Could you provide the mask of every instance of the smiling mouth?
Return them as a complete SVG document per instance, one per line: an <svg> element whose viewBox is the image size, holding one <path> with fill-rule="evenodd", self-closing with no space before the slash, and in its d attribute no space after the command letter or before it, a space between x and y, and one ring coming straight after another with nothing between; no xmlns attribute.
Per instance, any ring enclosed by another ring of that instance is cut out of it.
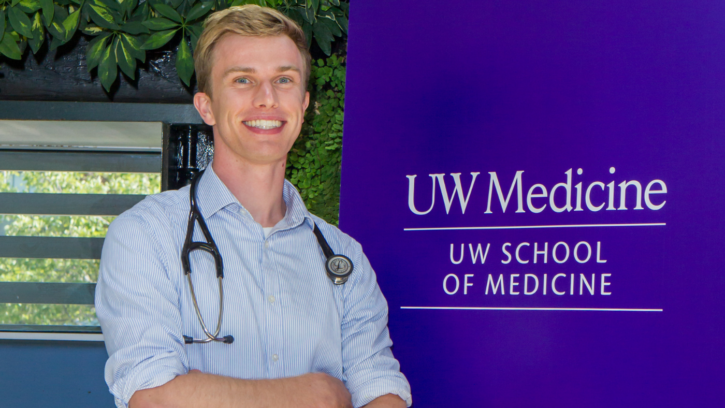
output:
<svg viewBox="0 0 725 408"><path fill-rule="evenodd" d="M247 126L265 130L273 129L281 127L283 123L282 121L274 120L250 120L241 122Z"/></svg>

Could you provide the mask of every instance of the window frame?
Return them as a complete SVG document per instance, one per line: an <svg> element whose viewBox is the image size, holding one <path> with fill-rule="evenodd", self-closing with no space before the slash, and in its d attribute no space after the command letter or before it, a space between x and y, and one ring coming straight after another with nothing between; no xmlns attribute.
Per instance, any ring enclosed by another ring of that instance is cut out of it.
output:
<svg viewBox="0 0 725 408"><path fill-rule="evenodd" d="M19 101L0 101L0 120L112 122L160 122L162 126L162 151L135 150L115 151L101 149L53 149L4 146L0 147L0 170L37 171L100 171L145 173L161 171L161 191L184 186L197 170L197 139L207 140L211 133L191 104L159 104ZM118 215L145 197L144 195L57 194L29 193L24 197L7 195L27 193L0 193L0 213L11 214L44 215L104 215ZM96 283L0 282L0 303L93 304ZM32 237L0 237L9 242L14 242L15 248L6 245L0 256L5 257L27 254L42 258L53 258L53 249L75 251L74 256L80 259L99 259L104 238ZM0 340L23 340L103 341L103 335L99 326L5 325L0 325Z"/></svg>

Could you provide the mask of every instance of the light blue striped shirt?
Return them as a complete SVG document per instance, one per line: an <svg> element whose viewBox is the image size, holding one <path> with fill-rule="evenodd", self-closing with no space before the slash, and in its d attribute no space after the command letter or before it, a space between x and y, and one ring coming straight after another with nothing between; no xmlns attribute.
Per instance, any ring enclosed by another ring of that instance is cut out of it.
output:
<svg viewBox="0 0 725 408"><path fill-rule="evenodd" d="M208 373L244 379L273 379L320 371L342 380L350 392L354 407L363 406L379 396L392 393L411 404L410 387L390 349L392 344L387 327L388 313L387 303L377 284L376 276L358 242L309 212L293 185L286 181L283 194L287 208L285 216L273 229L266 239L262 228L240 204L209 166L198 185L198 205L224 260L224 315L220 336L233 335L233 344L215 343L185 345L182 335L205 338L196 316L182 267L180 255L186 233L189 210L189 187L150 196L120 216L111 224L105 240L96 292L96 311L103 331L109 358L105 368L105 378L118 407L125 407L135 391L160 386L193 368ZM213 258L198 249L191 254L192 280L202 314L209 330L214 331L218 315L219 297ZM312 231L314 220L334 251L353 260L354 270L346 285L335 286L326 275L322 251ZM202 242L203 236L197 222L193 240Z"/></svg>

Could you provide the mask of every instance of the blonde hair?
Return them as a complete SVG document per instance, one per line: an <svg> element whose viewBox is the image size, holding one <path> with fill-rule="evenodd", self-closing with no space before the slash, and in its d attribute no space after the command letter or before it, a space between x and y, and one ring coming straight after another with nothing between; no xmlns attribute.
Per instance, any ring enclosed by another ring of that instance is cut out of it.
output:
<svg viewBox="0 0 725 408"><path fill-rule="evenodd" d="M260 37L286 35L294 42L303 58L305 66L303 76L305 88L309 79L311 68L311 58L304 33L297 23L275 9L253 5L244 5L226 9L212 14L207 18L204 24L204 29L197 43L194 53L194 65L199 91L210 95L210 76L214 58L213 51L216 44L226 33L233 33L244 36L256 36Z"/></svg>

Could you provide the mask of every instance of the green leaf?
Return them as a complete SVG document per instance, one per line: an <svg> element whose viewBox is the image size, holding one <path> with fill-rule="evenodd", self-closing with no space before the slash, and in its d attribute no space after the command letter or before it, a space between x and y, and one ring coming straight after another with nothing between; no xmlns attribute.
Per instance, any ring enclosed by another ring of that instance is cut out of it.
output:
<svg viewBox="0 0 725 408"><path fill-rule="evenodd" d="M42 28L43 26L41 22L40 30L37 31L33 31L33 38L28 38L28 44L33 52L33 54L37 54L41 47L42 47L45 40L45 33Z"/></svg>
<svg viewBox="0 0 725 408"><path fill-rule="evenodd" d="M178 1L179 5L177 5L177 1L173 0L168 0L171 1L171 5L181 16L185 16L191 8L192 4L189 3L193 0L190 0L186 1L182 0Z"/></svg>
<svg viewBox="0 0 725 408"><path fill-rule="evenodd" d="M116 41L116 47L115 52L118 65L125 74L132 79L135 79L136 63L136 59L131 55L130 51L125 49L123 41Z"/></svg>
<svg viewBox="0 0 725 408"><path fill-rule="evenodd" d="M131 18L135 21L143 22L149 18L149 7L148 2L145 2L138 7L137 7L133 13Z"/></svg>
<svg viewBox="0 0 725 408"><path fill-rule="evenodd" d="M158 13L170 19L179 23L182 23L182 19L180 15L174 9L167 5L163 4L157 4L152 6Z"/></svg>
<svg viewBox="0 0 725 408"><path fill-rule="evenodd" d="M10 8L8 14L10 24L16 32L28 38L32 38L33 36L31 28L31 24L30 20L26 14L17 8Z"/></svg>
<svg viewBox="0 0 725 408"><path fill-rule="evenodd" d="M203 31L203 27L201 23L197 23L199 24L190 25L185 28L194 35L198 37L200 37Z"/></svg>
<svg viewBox="0 0 725 408"><path fill-rule="evenodd" d="M193 21L207 14L211 9L213 5L213 1L204 2L198 3L194 5L186 16L186 21Z"/></svg>
<svg viewBox="0 0 725 408"><path fill-rule="evenodd" d="M300 12L304 19L309 23L314 23L315 21L315 12L310 8L303 8L305 9L300 9Z"/></svg>
<svg viewBox="0 0 725 408"><path fill-rule="evenodd" d="M0 41L0 53L8 57L15 60L21 60L22 54L17 44L13 38L9 35L4 35L2 41Z"/></svg>
<svg viewBox="0 0 725 408"><path fill-rule="evenodd" d="M113 30L119 30L120 28L116 23L112 15L108 9L104 7L99 6L95 4L89 4L89 14L92 20L98 25L105 28Z"/></svg>
<svg viewBox="0 0 725 408"><path fill-rule="evenodd" d="M332 34L325 24L319 22L313 26L313 32L316 40L321 49L328 57L331 53L331 44L333 40Z"/></svg>
<svg viewBox="0 0 725 408"><path fill-rule="evenodd" d="M5 10L1 9L0 10L0 42L3 38L5 33Z"/></svg>
<svg viewBox="0 0 725 408"><path fill-rule="evenodd" d="M146 52L141 49L141 42L135 37L125 34L121 35L121 42L122 40L125 49L130 52L133 57L141 61L142 63L145 62Z"/></svg>
<svg viewBox="0 0 725 408"><path fill-rule="evenodd" d="M56 50L59 46L63 44L63 41L59 39L54 36L51 36L51 42L49 50L52 51Z"/></svg>
<svg viewBox="0 0 725 408"><path fill-rule="evenodd" d="M65 35L64 42L68 41L72 38L75 33L78 26L80 14L81 14L81 9L79 8L67 17L63 22L63 26L65 30Z"/></svg>
<svg viewBox="0 0 725 408"><path fill-rule="evenodd" d="M332 5L336 6L340 6L340 1L338 0L329 0Z"/></svg>
<svg viewBox="0 0 725 408"><path fill-rule="evenodd" d="M149 29L145 25L139 22L129 22L121 26L121 30L127 33L136 35L141 34L149 34Z"/></svg>
<svg viewBox="0 0 725 408"><path fill-rule="evenodd" d="M99 64L106 48L106 44L109 37L110 37L111 33L106 32L98 36L91 41L87 49L86 54L87 69L89 72Z"/></svg>
<svg viewBox="0 0 725 408"><path fill-rule="evenodd" d="M159 18L153 18L149 20L143 22L142 24L149 29L156 31L167 30L179 26L179 24L168 19L161 17Z"/></svg>
<svg viewBox="0 0 725 408"><path fill-rule="evenodd" d="M122 9L126 15L127 16L131 16L132 13L134 9L138 5L137 0L119 0L121 3Z"/></svg>
<svg viewBox="0 0 725 408"><path fill-rule="evenodd" d="M191 48L192 52L193 53L196 48L199 38L203 29L201 26L197 25L193 26L191 26L187 27L187 31L190 35Z"/></svg>
<svg viewBox="0 0 725 408"><path fill-rule="evenodd" d="M182 38L182 40L179 46L176 57L176 67L177 73L182 81L188 86L190 86L190 81L192 76L194 72L194 63L191 52L187 43L186 38Z"/></svg>
<svg viewBox="0 0 725 408"><path fill-rule="evenodd" d="M60 23L54 21L48 28L48 32L56 39L59 41L63 41L66 35L65 30L62 24L58 24Z"/></svg>
<svg viewBox="0 0 725 408"><path fill-rule="evenodd" d="M104 50L102 56L98 69L98 73L102 84L105 90L109 92L113 84L116 80L118 72L117 71L117 64L115 52L113 50L115 47L115 41Z"/></svg>
<svg viewBox="0 0 725 408"><path fill-rule="evenodd" d="M336 19L338 23L342 29L342 30L346 35L348 32L348 19L344 16L337 16Z"/></svg>
<svg viewBox="0 0 725 408"><path fill-rule="evenodd" d="M87 10L83 10L82 9L78 27L76 31L81 30L79 31L83 32L89 24L95 26L95 25L89 18Z"/></svg>
<svg viewBox="0 0 725 408"><path fill-rule="evenodd" d="M323 7L317 14L318 19L322 17L325 17L330 18L334 20L334 14L333 9L325 8Z"/></svg>
<svg viewBox="0 0 725 408"><path fill-rule="evenodd" d="M312 25L306 22L302 25L302 27L306 39L308 50L311 46L312 40Z"/></svg>
<svg viewBox="0 0 725 408"><path fill-rule="evenodd" d="M235 0L231 5L232 7L250 4L258 4L258 2L254 0Z"/></svg>
<svg viewBox="0 0 725 408"><path fill-rule="evenodd" d="M287 13L286 11L287 16L294 20L298 25L302 26L304 22L305 21L300 12L296 9L290 9Z"/></svg>
<svg viewBox="0 0 725 408"><path fill-rule="evenodd" d="M40 13L36 12L33 19L32 28L34 37L28 40L28 43L32 50L33 54L37 54L45 39L45 34L44 27Z"/></svg>
<svg viewBox="0 0 725 408"><path fill-rule="evenodd" d="M95 36L99 35L105 32L104 29L95 25L87 25L86 27L82 29L82 32L88 35Z"/></svg>
<svg viewBox="0 0 725 408"><path fill-rule="evenodd" d="M178 29L174 29L176 30L160 31L155 33L150 36L142 46L141 48L145 50L151 50L159 48L164 45L171 40L174 36Z"/></svg>
<svg viewBox="0 0 725 408"><path fill-rule="evenodd" d="M190 33L190 42L192 54L195 52L199 38L192 33Z"/></svg>
<svg viewBox="0 0 725 408"><path fill-rule="evenodd" d="M21 0L17 5L19 8L27 13L33 13L40 9L41 7L39 0Z"/></svg>
<svg viewBox="0 0 725 408"><path fill-rule="evenodd" d="M319 8L319 0L311 0L311 10L316 13Z"/></svg>
<svg viewBox="0 0 725 408"><path fill-rule="evenodd" d="M117 13L120 20L121 15L120 15L123 11L123 6L116 0L92 0L95 5L106 9L113 14ZM119 22L118 18L115 22Z"/></svg>
<svg viewBox="0 0 725 408"><path fill-rule="evenodd" d="M54 7L53 22L56 22L60 24L67 18L69 14L66 8L64 7L59 6L58 4L54 3Z"/></svg>
<svg viewBox="0 0 725 408"><path fill-rule="evenodd" d="M43 17L45 22L46 27L50 26L53 20L54 13L54 9L53 0L39 0L42 8Z"/></svg>
<svg viewBox="0 0 725 408"><path fill-rule="evenodd" d="M339 27L336 22L328 18L322 18L317 21L322 23L329 29L333 36L339 37L343 35Z"/></svg>

